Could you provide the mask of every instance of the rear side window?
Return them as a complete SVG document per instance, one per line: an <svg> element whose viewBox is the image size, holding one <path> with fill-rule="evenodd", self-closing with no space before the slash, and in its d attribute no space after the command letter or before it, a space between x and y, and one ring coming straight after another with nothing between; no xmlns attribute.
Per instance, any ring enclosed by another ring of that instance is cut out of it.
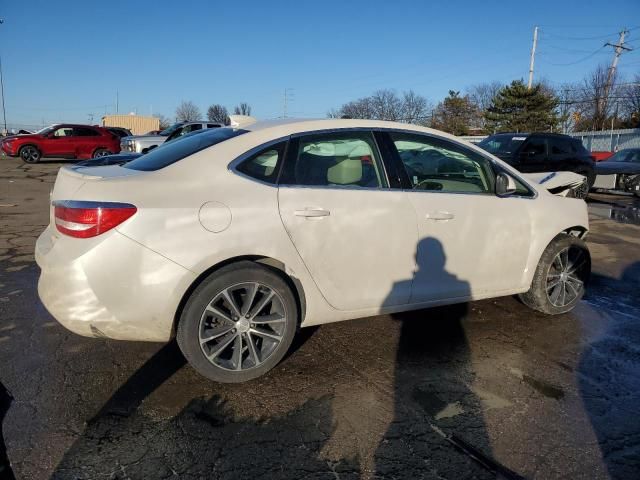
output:
<svg viewBox="0 0 640 480"><path fill-rule="evenodd" d="M247 130L228 128L221 128L209 130L200 134L186 137L178 141L169 143L152 150L148 153L124 165L125 168L143 171L153 171L161 169L182 159L204 149L245 133Z"/></svg>
<svg viewBox="0 0 640 480"><path fill-rule="evenodd" d="M254 154L236 167L237 171L257 180L272 184L276 183L279 170L285 151L287 142L283 141L275 145L270 146Z"/></svg>
<svg viewBox="0 0 640 480"><path fill-rule="evenodd" d="M99 136L100 134L95 130L90 128L80 127L74 127L73 130L73 136L81 136L85 137L94 136Z"/></svg>

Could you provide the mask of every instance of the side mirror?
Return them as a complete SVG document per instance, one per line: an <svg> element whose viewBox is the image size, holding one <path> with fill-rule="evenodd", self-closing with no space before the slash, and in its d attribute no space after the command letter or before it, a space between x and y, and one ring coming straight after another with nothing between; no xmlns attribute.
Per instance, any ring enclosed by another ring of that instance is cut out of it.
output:
<svg viewBox="0 0 640 480"><path fill-rule="evenodd" d="M514 178L506 173L502 172L497 175L496 180L496 194L500 196L505 196L513 194L517 188Z"/></svg>

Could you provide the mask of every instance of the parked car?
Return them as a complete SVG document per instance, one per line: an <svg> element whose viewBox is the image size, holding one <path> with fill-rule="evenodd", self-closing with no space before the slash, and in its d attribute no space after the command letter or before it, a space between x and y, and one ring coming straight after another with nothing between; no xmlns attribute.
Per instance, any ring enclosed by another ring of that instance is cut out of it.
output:
<svg viewBox="0 0 640 480"><path fill-rule="evenodd" d="M582 297L590 270L590 255L583 239L589 228L585 201L550 194L541 184L528 181L514 168L483 150L445 133L409 124L347 119L233 122L231 127L214 129L168 144L121 166L60 169L52 194L52 222L36 241L36 258L41 270L38 291L44 305L61 324L80 335L127 340L168 341L175 331L184 355L198 372L218 382L239 382L258 377L273 368L285 355L299 327L518 293L525 305L550 315L570 311Z"/></svg>
<svg viewBox="0 0 640 480"><path fill-rule="evenodd" d="M593 158L595 162L598 162L603 161L611 157L614 153L615 152L607 151L591 151L590 154Z"/></svg>
<svg viewBox="0 0 640 480"><path fill-rule="evenodd" d="M114 165L122 165L139 157L145 154L152 150L149 150L144 153L131 152L105 156L76 163L73 168L78 169L76 168L90 167ZM155 148L164 148L173 142L206 132L207 130L200 129L186 134L182 136L176 136L167 140L168 141Z"/></svg>
<svg viewBox="0 0 640 480"><path fill-rule="evenodd" d="M631 148L618 151L606 161L600 162L596 165L595 169L597 176L593 185L593 189L598 189L615 190L634 193L635 195L640 197L640 148Z"/></svg>
<svg viewBox="0 0 640 480"><path fill-rule="evenodd" d="M144 135L123 137L120 144L122 152L130 152L145 153L170 139L201 129L218 128L224 125L220 123L212 122L196 121L198 122L179 122L164 130L157 135Z"/></svg>
<svg viewBox="0 0 640 480"><path fill-rule="evenodd" d="M132 136L132 132L128 129L121 127L104 127L108 130L116 135L120 138L122 138L128 136Z"/></svg>
<svg viewBox="0 0 640 480"><path fill-rule="evenodd" d="M498 133L490 136L481 141L478 146L501 159L523 173L563 171L571 171L584 176L586 181L574 194L579 198L586 198L589 188L595 180L594 161L579 139L565 135L549 133Z"/></svg>
<svg viewBox="0 0 640 480"><path fill-rule="evenodd" d="M34 134L9 137L3 140L1 146L3 152L9 156L19 156L25 163L36 163L45 157L75 159L95 158L120 152L119 138L105 128L93 126L69 124L55 124Z"/></svg>

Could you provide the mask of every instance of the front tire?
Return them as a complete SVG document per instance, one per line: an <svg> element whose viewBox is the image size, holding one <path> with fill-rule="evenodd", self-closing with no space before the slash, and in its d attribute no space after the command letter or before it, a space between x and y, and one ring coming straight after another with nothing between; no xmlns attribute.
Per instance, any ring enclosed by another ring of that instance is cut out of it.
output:
<svg viewBox="0 0 640 480"><path fill-rule="evenodd" d="M560 234L547 247L541 257L535 272L530 290L518 296L524 304L533 309L553 316L571 311L584 295L585 287L591 273L591 260L589 251L584 241L571 235Z"/></svg>
<svg viewBox="0 0 640 480"><path fill-rule="evenodd" d="M39 162L41 158L41 153L38 148L32 145L26 145L21 147L19 151L19 156L25 163L34 164Z"/></svg>
<svg viewBox="0 0 640 480"><path fill-rule="evenodd" d="M189 362L200 374L214 381L226 383L243 382L262 376L278 364L287 352L296 333L298 322L298 309L293 293L282 277L264 265L246 261L224 267L208 276L190 295L180 317L177 332L178 345Z"/></svg>

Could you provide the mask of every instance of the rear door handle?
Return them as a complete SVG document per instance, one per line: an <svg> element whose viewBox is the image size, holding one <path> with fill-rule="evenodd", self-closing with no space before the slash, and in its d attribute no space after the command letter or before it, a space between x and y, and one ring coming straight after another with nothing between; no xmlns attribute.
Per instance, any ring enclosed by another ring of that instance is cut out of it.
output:
<svg viewBox="0 0 640 480"><path fill-rule="evenodd" d="M305 217L309 218L322 217L330 216L330 211L320 208L314 208L308 207L302 210L296 210L294 213L295 216Z"/></svg>
<svg viewBox="0 0 640 480"><path fill-rule="evenodd" d="M442 211L438 211L438 212L431 213L427 213L425 217L426 217L427 220L442 221L446 221L455 218L455 215L451 213Z"/></svg>

